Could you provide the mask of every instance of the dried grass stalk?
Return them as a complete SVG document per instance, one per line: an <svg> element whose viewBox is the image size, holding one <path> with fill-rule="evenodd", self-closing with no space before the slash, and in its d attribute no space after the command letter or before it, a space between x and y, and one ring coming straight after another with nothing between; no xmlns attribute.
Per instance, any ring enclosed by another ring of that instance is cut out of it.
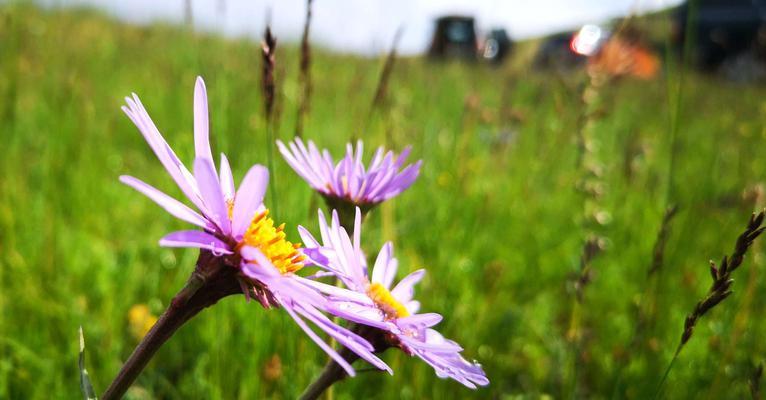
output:
<svg viewBox="0 0 766 400"><path fill-rule="evenodd" d="M656 238L653 249L653 256L651 265L647 272L650 277L655 274L662 268L664 261L664 257L666 245L670 229L670 223L678 210L677 205L671 205L666 208L661 225Z"/></svg>
<svg viewBox="0 0 766 400"><path fill-rule="evenodd" d="M267 121L270 122L273 114L275 94L275 81L274 76L275 62L276 39L273 35L269 26L267 25L262 43L262 77L261 81L264 100L264 109Z"/></svg>
<svg viewBox="0 0 766 400"><path fill-rule="evenodd" d="M700 318L732 294L731 287L734 281L731 277L732 273L740 267L747 251L755 240L766 228L761 226L764 220L766 210L756 214L752 214L744 231L737 239L733 253L729 256L724 256L719 266L711 260L709 269L712 280L712 284L705 297L698 301L691 313L686 316L680 342L658 385L654 399L659 398L664 384L674 364L683 348L690 339Z"/></svg>
<svg viewBox="0 0 766 400"><path fill-rule="evenodd" d="M745 230L738 238L735 245L734 251L730 257L724 256L719 266L710 260L710 274L713 281L707 295L696 304L694 310L686 318L680 344L679 349L685 345L691 337L698 320L710 310L732 294L731 286L734 281L730 276L741 264L744 259L745 254L754 241L766 228L761 227L764 219L764 211L757 214L752 214Z"/></svg>
<svg viewBox="0 0 766 400"><path fill-rule="evenodd" d="M403 31L403 27L399 27L395 34L392 46L388 54L379 78L375 94L371 105L370 114L372 114L376 108L380 107L385 99L387 94L389 81L395 62L397 54L396 50Z"/></svg>
<svg viewBox="0 0 766 400"><path fill-rule="evenodd" d="M309 39L310 25L312 14L312 0L307 0L307 4L306 17L303 30L301 42L300 63L299 82L301 86L298 109L296 120L296 125L294 134L298 137L302 136L304 120L310 111L310 101L312 90L312 84L310 72L311 60L311 47Z"/></svg>

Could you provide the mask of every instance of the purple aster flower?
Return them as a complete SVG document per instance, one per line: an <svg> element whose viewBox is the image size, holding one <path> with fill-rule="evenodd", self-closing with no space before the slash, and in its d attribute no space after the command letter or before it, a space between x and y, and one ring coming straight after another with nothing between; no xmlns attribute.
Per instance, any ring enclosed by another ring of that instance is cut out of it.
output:
<svg viewBox="0 0 766 400"><path fill-rule="evenodd" d="M342 210L347 210L349 215L353 215L353 206L359 206L365 212L379 203L396 196L413 184L419 173L422 161L404 166L411 149L407 147L398 157L391 151L385 153L382 147L378 148L368 168L362 163L363 147L362 141L358 141L355 150L351 144L347 144L347 154L336 164L327 150L319 151L313 142L308 140L308 149L300 138L296 138L287 145L278 140L277 144L281 153L289 165L314 189L323 195L330 207Z"/></svg>
<svg viewBox="0 0 766 400"><path fill-rule="evenodd" d="M398 265L391 242L385 244L379 252L370 276L360 244L361 226L361 212L358 207L355 213L353 241L340 224L337 213L333 212L331 226L327 224L323 212L319 211L320 231L322 242L317 241L305 228L299 227L300 234L307 247L304 252L311 261L337 276L346 288L337 287L314 281L306 282L327 295L333 306L329 309L330 313L351 321L374 328L373 335L366 338L373 343L380 343L381 339L389 346L398 347L408 354L417 356L433 367L438 377L454 379L470 388L487 385L489 381L479 363L466 361L460 354L463 349L455 342L445 338L432 328L442 320L442 316L435 313L418 313L421 304L413 299L414 287L424 276L425 271L421 269L408 275L392 288Z"/></svg>
<svg viewBox="0 0 766 400"><path fill-rule="evenodd" d="M268 181L268 170L259 164L251 167L237 190L227 157L221 153L220 171L216 171L209 142L207 99L204 81L199 77L196 83L194 97L194 117L195 157L193 173L184 166L159 132L136 95L126 98L127 106L121 107L138 128L169 174L197 211L136 178L122 175L119 180L147 196L176 217L197 226L201 230L187 230L170 233L160 240L160 245L168 247L192 247L211 252L222 264L242 271L237 275L245 295L255 297L265 308L282 307L310 337L351 375L355 373L350 364L318 336L304 320L310 321L334 339L377 367L390 371L389 367L373 354L373 347L365 339L334 323L321 312L328 308L328 301L320 292L305 283L311 280L297 278L295 272L303 268L305 258L298 249L300 245L287 241L283 225L276 227L263 203Z"/></svg>

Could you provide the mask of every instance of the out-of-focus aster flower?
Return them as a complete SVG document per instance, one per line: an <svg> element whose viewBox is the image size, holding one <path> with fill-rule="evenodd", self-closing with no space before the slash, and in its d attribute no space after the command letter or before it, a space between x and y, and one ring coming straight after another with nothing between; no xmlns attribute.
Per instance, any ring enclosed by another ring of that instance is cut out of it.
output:
<svg viewBox="0 0 766 400"><path fill-rule="evenodd" d="M300 244L287 241L283 225L276 226L262 203L268 182L268 170L260 165L255 165L248 171L237 190L226 155L221 154L220 172L216 171L210 146L206 89L202 78L197 78L194 96L194 131L196 156L192 173L181 162L162 136L136 95L126 98L127 105L122 108L138 128L167 171L187 198L197 207L197 211L136 178L122 175L120 180L153 200L175 217L198 226L202 230L187 230L170 233L160 240L160 245L168 247L195 247L212 253L224 264L242 271L238 276L244 295L255 297L265 308L281 306L309 336L351 375L355 373L350 364L320 338L306 323L304 319L313 323L340 343L377 367L390 371L387 365L372 354L373 348L366 340L346 329L335 324L320 311L328 308L328 300L315 289L306 285L307 280L298 280L294 273L304 267L305 258L299 251Z"/></svg>
<svg viewBox="0 0 766 400"><path fill-rule="evenodd" d="M308 148L298 137L286 145L278 140L277 144L281 153L289 165L314 189L323 195L330 207L342 210L349 210L348 214L353 216L353 206L358 206L367 211L379 203L396 196L413 184L419 173L422 161L404 166L411 149L407 147L398 157L391 151L385 152L382 147L378 148L367 169L362 162L363 148L362 141L358 141L355 150L351 144L347 144L346 155L336 164L327 150L319 151L312 141L308 140Z"/></svg>
<svg viewBox="0 0 766 400"><path fill-rule="evenodd" d="M327 224L323 213L319 210L319 223L322 242L317 241L304 227L298 227L306 248L304 252L312 262L325 268L339 278L346 288L337 287L314 281L306 282L326 294L333 306L329 312L345 319L374 328L371 332L379 337L364 336L373 343L384 341L390 346L398 347L408 354L417 356L433 367L438 377L454 379L470 388L487 385L489 381L480 365L475 362L469 362L460 355L463 349L455 342L445 338L432 327L442 321L442 316L435 313L418 313L421 304L413 299L414 287L424 276L425 271L421 269L408 275L392 288L398 265L391 242L385 244L379 252L370 277L365 257L360 247L361 223L361 211L357 208L355 213L353 241L339 222L337 213L333 212L331 226Z"/></svg>

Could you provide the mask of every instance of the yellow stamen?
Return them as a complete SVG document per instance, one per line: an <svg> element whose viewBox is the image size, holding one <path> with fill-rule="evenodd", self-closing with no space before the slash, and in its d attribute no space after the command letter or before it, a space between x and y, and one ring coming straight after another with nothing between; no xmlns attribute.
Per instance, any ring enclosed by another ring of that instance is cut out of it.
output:
<svg viewBox="0 0 766 400"><path fill-rule="evenodd" d="M393 297L389 291L384 286L379 283L371 283L367 289L367 294L373 301L384 313L387 319L393 319L406 317L410 315L406 307Z"/></svg>
<svg viewBox="0 0 766 400"><path fill-rule="evenodd" d="M244 235L241 245L248 245L259 249L272 263L282 274L291 273L298 271L303 267L303 262L305 259L298 250L300 247L300 243L292 243L286 239L284 231L284 223L278 227L274 227L274 221L268 215L268 209L257 214Z"/></svg>

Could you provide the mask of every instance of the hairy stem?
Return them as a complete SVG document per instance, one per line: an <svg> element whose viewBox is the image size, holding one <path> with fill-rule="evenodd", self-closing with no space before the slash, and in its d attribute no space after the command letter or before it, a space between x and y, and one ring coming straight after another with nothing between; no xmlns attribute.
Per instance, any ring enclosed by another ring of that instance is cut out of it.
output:
<svg viewBox="0 0 766 400"><path fill-rule="evenodd" d="M103 400L121 399L125 393L161 346L186 322L205 308L211 306L224 297L241 292L236 276L235 270L222 264L218 258L203 252L200 256L196 269L186 284L173 299L168 308L134 350L102 397Z"/></svg>

